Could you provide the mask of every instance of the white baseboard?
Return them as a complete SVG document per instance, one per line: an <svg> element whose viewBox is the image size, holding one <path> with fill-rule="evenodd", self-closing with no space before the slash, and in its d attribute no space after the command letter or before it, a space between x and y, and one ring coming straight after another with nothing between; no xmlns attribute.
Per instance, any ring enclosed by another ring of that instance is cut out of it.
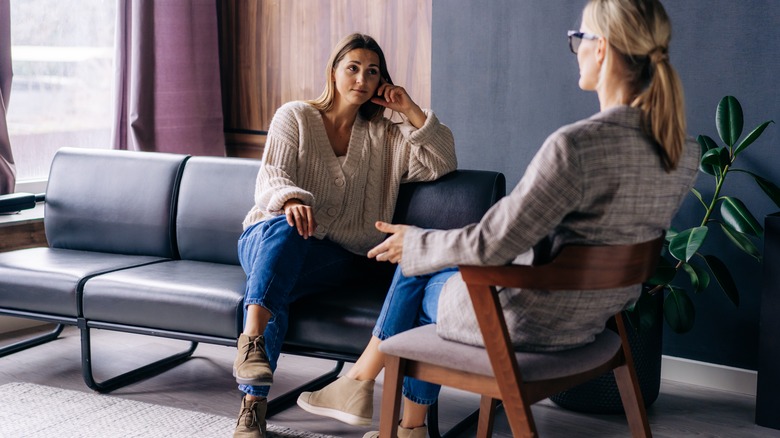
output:
<svg viewBox="0 0 780 438"><path fill-rule="evenodd" d="M757 371L743 369L664 355L662 359L662 365L661 378L665 380L696 385L721 390L755 396L757 385Z"/></svg>

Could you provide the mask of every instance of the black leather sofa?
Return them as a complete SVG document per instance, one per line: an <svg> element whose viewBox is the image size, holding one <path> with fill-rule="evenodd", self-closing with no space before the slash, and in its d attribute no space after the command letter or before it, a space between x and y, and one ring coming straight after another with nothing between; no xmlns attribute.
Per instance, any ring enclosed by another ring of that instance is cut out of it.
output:
<svg viewBox="0 0 780 438"><path fill-rule="evenodd" d="M253 202L254 185L260 161L234 158L194 157L170 154L63 148L54 157L45 199L44 224L49 247L0 252L0 314L57 323L53 332L0 349L0 357L56 338L64 325L78 326L81 334L83 375L88 386L103 393L171 368L190 357L199 342L234 346L242 327L245 276L237 258L236 244L242 221ZM332 293L303 299L293 305L284 352L336 360L334 371L310 383L318 386L336 377L345 361L354 361L367 342L395 267L387 263L370 262L356 268L362 275ZM497 172L458 170L434 182L403 184L393 221L444 230L476 222L505 192L505 177ZM93 378L90 329L105 329L190 341L189 349L152 364L99 383ZM296 398L297 391L273 399L277 410Z"/></svg>

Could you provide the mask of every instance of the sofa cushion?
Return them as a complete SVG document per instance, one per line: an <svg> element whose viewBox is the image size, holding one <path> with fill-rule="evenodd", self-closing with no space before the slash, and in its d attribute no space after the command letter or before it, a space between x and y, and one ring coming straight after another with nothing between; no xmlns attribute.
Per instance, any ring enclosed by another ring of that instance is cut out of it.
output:
<svg viewBox="0 0 780 438"><path fill-rule="evenodd" d="M386 262L377 262L366 259L358 261L354 271L356 275L352 278L346 279L343 286L330 292L304 297L291 305L288 331L285 340L285 349L289 351L294 350L313 351L358 357L367 343L382 306L396 266Z"/></svg>
<svg viewBox="0 0 780 438"><path fill-rule="evenodd" d="M229 338L236 339L243 323L242 305L245 285L245 274L240 266L183 260L174 260L110 273L90 279L84 284L83 299L84 318L92 321Z"/></svg>
<svg viewBox="0 0 780 438"><path fill-rule="evenodd" d="M49 248L32 248L22 250L0 253L0 307L36 313L74 317L80 316L77 294L84 279L89 278L98 274L137 265L165 260L159 257L141 256L130 256L117 254Z"/></svg>
<svg viewBox="0 0 780 438"><path fill-rule="evenodd" d="M58 151L53 160L47 188L44 220L46 235L50 247L67 249L172 258L175 254L171 233L173 221L172 209L181 169L188 156L182 155L125 151L64 148Z"/></svg>
<svg viewBox="0 0 780 438"><path fill-rule="evenodd" d="M239 265L237 253L237 242L242 232L242 221L254 203L254 188L261 161L247 159L207 157L194 157L187 161L182 177L178 200L176 227L176 237L181 259Z"/></svg>

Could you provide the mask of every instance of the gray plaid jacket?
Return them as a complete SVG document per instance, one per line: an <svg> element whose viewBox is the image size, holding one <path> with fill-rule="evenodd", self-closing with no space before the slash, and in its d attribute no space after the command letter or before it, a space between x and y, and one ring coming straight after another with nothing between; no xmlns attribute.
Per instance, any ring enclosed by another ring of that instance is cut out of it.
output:
<svg viewBox="0 0 780 438"><path fill-rule="evenodd" d="M698 167L699 147L692 139L686 142L681 160L674 171L666 172L661 163L656 144L642 132L640 110L621 105L599 113L587 119L560 128L547 139L530 164L521 180L511 193L490 209L479 223L455 230L426 230L411 228L406 232L401 266L405 276L419 275L459 264L496 265L530 262L529 252L534 245L546 238L550 241L553 255L563 244L632 244L654 239L670 226L671 220L694 182ZM603 329L608 318L637 299L640 290L639 286L589 293L574 291L553 294L542 290L504 290L499 294L515 348L532 351L551 351L571 348L591 342ZM445 286L439 300L437 331L441 337L474 345L484 345L465 286L459 275L454 275Z"/></svg>

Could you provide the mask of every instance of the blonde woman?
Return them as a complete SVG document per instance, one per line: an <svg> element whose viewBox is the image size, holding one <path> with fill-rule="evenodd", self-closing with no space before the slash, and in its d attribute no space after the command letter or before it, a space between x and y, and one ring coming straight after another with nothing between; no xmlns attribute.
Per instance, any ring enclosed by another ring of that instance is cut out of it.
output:
<svg viewBox="0 0 780 438"><path fill-rule="evenodd" d="M542 240L551 249L533 257L549 258L565 244L631 244L655 239L664 232L696 177L698 161L698 145L686 137L682 87L668 57L671 28L666 12L658 0L591 0L584 8L580 30L568 32L569 46L579 62L579 88L597 93L601 111L584 120L562 127L547 138L513 191L489 210L479 223L452 231L428 230L379 222L376 229L392 235L368 253L369 257L400 264L372 339L358 362L343 377L322 390L302 395L298 403L311 411L345 421L371 419L370 397L366 396L385 361L378 347L383 338L418 325L435 322L440 337L474 345L484 345L464 283L453 267L460 264L497 265L530 261L528 252ZM587 344L604 329L607 319L639 298L640 289L633 287L589 293L550 294L537 290L503 290L501 299L512 340L517 349L531 351L558 351ZM438 396L439 386L406 378L403 388L404 406L398 436L418 438L426 437L425 413ZM369 432L366 437L377 437L377 432Z"/></svg>
<svg viewBox="0 0 780 438"><path fill-rule="evenodd" d="M400 182L434 180L457 168L452 133L431 111L424 111L410 98L405 89L392 83L381 48L372 37L354 33L343 39L333 50L326 69L326 87L319 99L312 101L287 103L276 112L270 127L255 192L255 204L244 220L244 231L238 243L239 258L247 276L244 329L238 340L238 352L232 371L244 395L234 437L265 437L266 398L287 327L287 311L290 303L306 294L327 293L356 271L353 264L386 236L373 223L392 219ZM401 114L404 122L393 123L382 115L386 108Z"/></svg>

